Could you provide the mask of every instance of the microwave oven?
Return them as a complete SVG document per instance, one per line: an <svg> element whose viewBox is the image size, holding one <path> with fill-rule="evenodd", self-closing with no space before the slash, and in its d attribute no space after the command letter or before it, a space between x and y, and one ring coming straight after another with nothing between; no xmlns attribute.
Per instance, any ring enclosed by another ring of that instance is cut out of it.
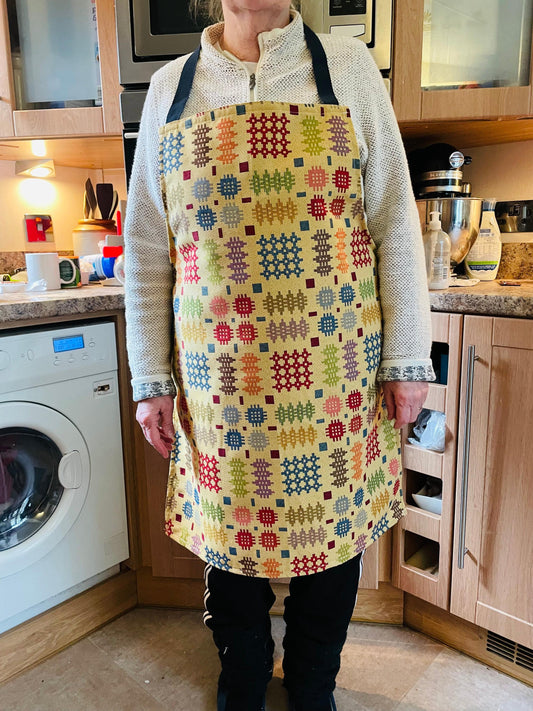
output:
<svg viewBox="0 0 533 711"><path fill-rule="evenodd" d="M203 24L195 22L190 16L188 0L116 0L117 29L120 83L126 87L148 84L153 73L171 59L193 51L199 43ZM391 70L391 41L393 0L301 0L300 9L304 20L315 32L357 36L367 44L379 68L385 75Z"/></svg>

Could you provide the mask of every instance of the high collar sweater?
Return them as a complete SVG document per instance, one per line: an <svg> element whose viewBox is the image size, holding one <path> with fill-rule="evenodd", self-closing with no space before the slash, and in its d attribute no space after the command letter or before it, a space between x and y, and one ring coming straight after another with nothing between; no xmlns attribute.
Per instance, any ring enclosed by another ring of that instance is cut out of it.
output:
<svg viewBox="0 0 533 711"><path fill-rule="evenodd" d="M382 78L365 44L356 39L321 34L336 97L340 104L349 106L360 151L363 201L369 232L376 246L383 325L382 359L378 375L379 380L434 380L430 357L431 337L430 314L421 231L402 141L389 97ZM154 74L145 101L128 195L125 240L127 346L135 400L176 393L171 375L173 271L168 256L168 235L159 179L159 127L164 125L187 57L181 57L170 62ZM319 103L309 50L306 44L301 16L294 11L288 26L258 35L260 55L252 82L247 65L220 48L219 41L223 32L223 23L206 27L201 36L201 52L190 95L183 113L184 117L207 110L254 100L287 101L294 103Z"/></svg>

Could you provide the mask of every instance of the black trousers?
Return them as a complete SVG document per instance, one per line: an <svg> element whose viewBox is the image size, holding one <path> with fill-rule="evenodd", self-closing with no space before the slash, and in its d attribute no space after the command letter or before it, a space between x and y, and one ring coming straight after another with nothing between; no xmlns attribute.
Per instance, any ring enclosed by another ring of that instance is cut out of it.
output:
<svg viewBox="0 0 533 711"><path fill-rule="evenodd" d="M354 609L362 566L361 553L350 561L322 572L291 579L284 614L286 632L283 640L284 654L283 665L284 683L297 710L322 711L329 708L329 698L335 687L335 679L340 667L340 655L346 638L348 625ZM261 711L267 682L272 678L274 644L272 639L269 612L275 599L268 579L248 577L227 572L208 565L205 571L206 588L204 622L212 630L214 641L219 651L222 669L219 679L219 711Z"/></svg>

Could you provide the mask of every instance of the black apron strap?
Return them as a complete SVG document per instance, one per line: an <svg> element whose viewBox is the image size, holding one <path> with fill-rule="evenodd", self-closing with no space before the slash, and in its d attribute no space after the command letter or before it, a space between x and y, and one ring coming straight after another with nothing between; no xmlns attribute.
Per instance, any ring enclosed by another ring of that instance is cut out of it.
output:
<svg viewBox="0 0 533 711"><path fill-rule="evenodd" d="M314 76L321 104L329 104L338 105L338 101L335 95L333 88L325 51L318 37L308 26L304 24L304 32L307 45L311 54ZM166 119L166 124L180 119L188 99L194 78L201 47L199 46L190 56L184 65L173 101Z"/></svg>
<svg viewBox="0 0 533 711"><path fill-rule="evenodd" d="M314 74L318 93L322 104L331 104L338 105L338 101L335 95L332 84L326 55L323 46L318 37L308 26L304 24L304 32L308 48L311 54Z"/></svg>
<svg viewBox="0 0 533 711"><path fill-rule="evenodd" d="M198 46L196 50L188 58L182 70L179 82L174 98L166 119L167 123L180 119L188 99L194 78L197 64L200 54L201 46Z"/></svg>

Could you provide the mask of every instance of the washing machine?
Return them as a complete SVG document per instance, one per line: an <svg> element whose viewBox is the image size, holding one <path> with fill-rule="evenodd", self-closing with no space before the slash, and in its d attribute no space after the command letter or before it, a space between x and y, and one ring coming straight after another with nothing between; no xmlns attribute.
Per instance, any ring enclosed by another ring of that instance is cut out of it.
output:
<svg viewBox="0 0 533 711"><path fill-rule="evenodd" d="M128 544L115 333L113 322L92 321L61 327L48 327L0 332L0 633L11 628L119 571L119 563L128 557Z"/></svg>

